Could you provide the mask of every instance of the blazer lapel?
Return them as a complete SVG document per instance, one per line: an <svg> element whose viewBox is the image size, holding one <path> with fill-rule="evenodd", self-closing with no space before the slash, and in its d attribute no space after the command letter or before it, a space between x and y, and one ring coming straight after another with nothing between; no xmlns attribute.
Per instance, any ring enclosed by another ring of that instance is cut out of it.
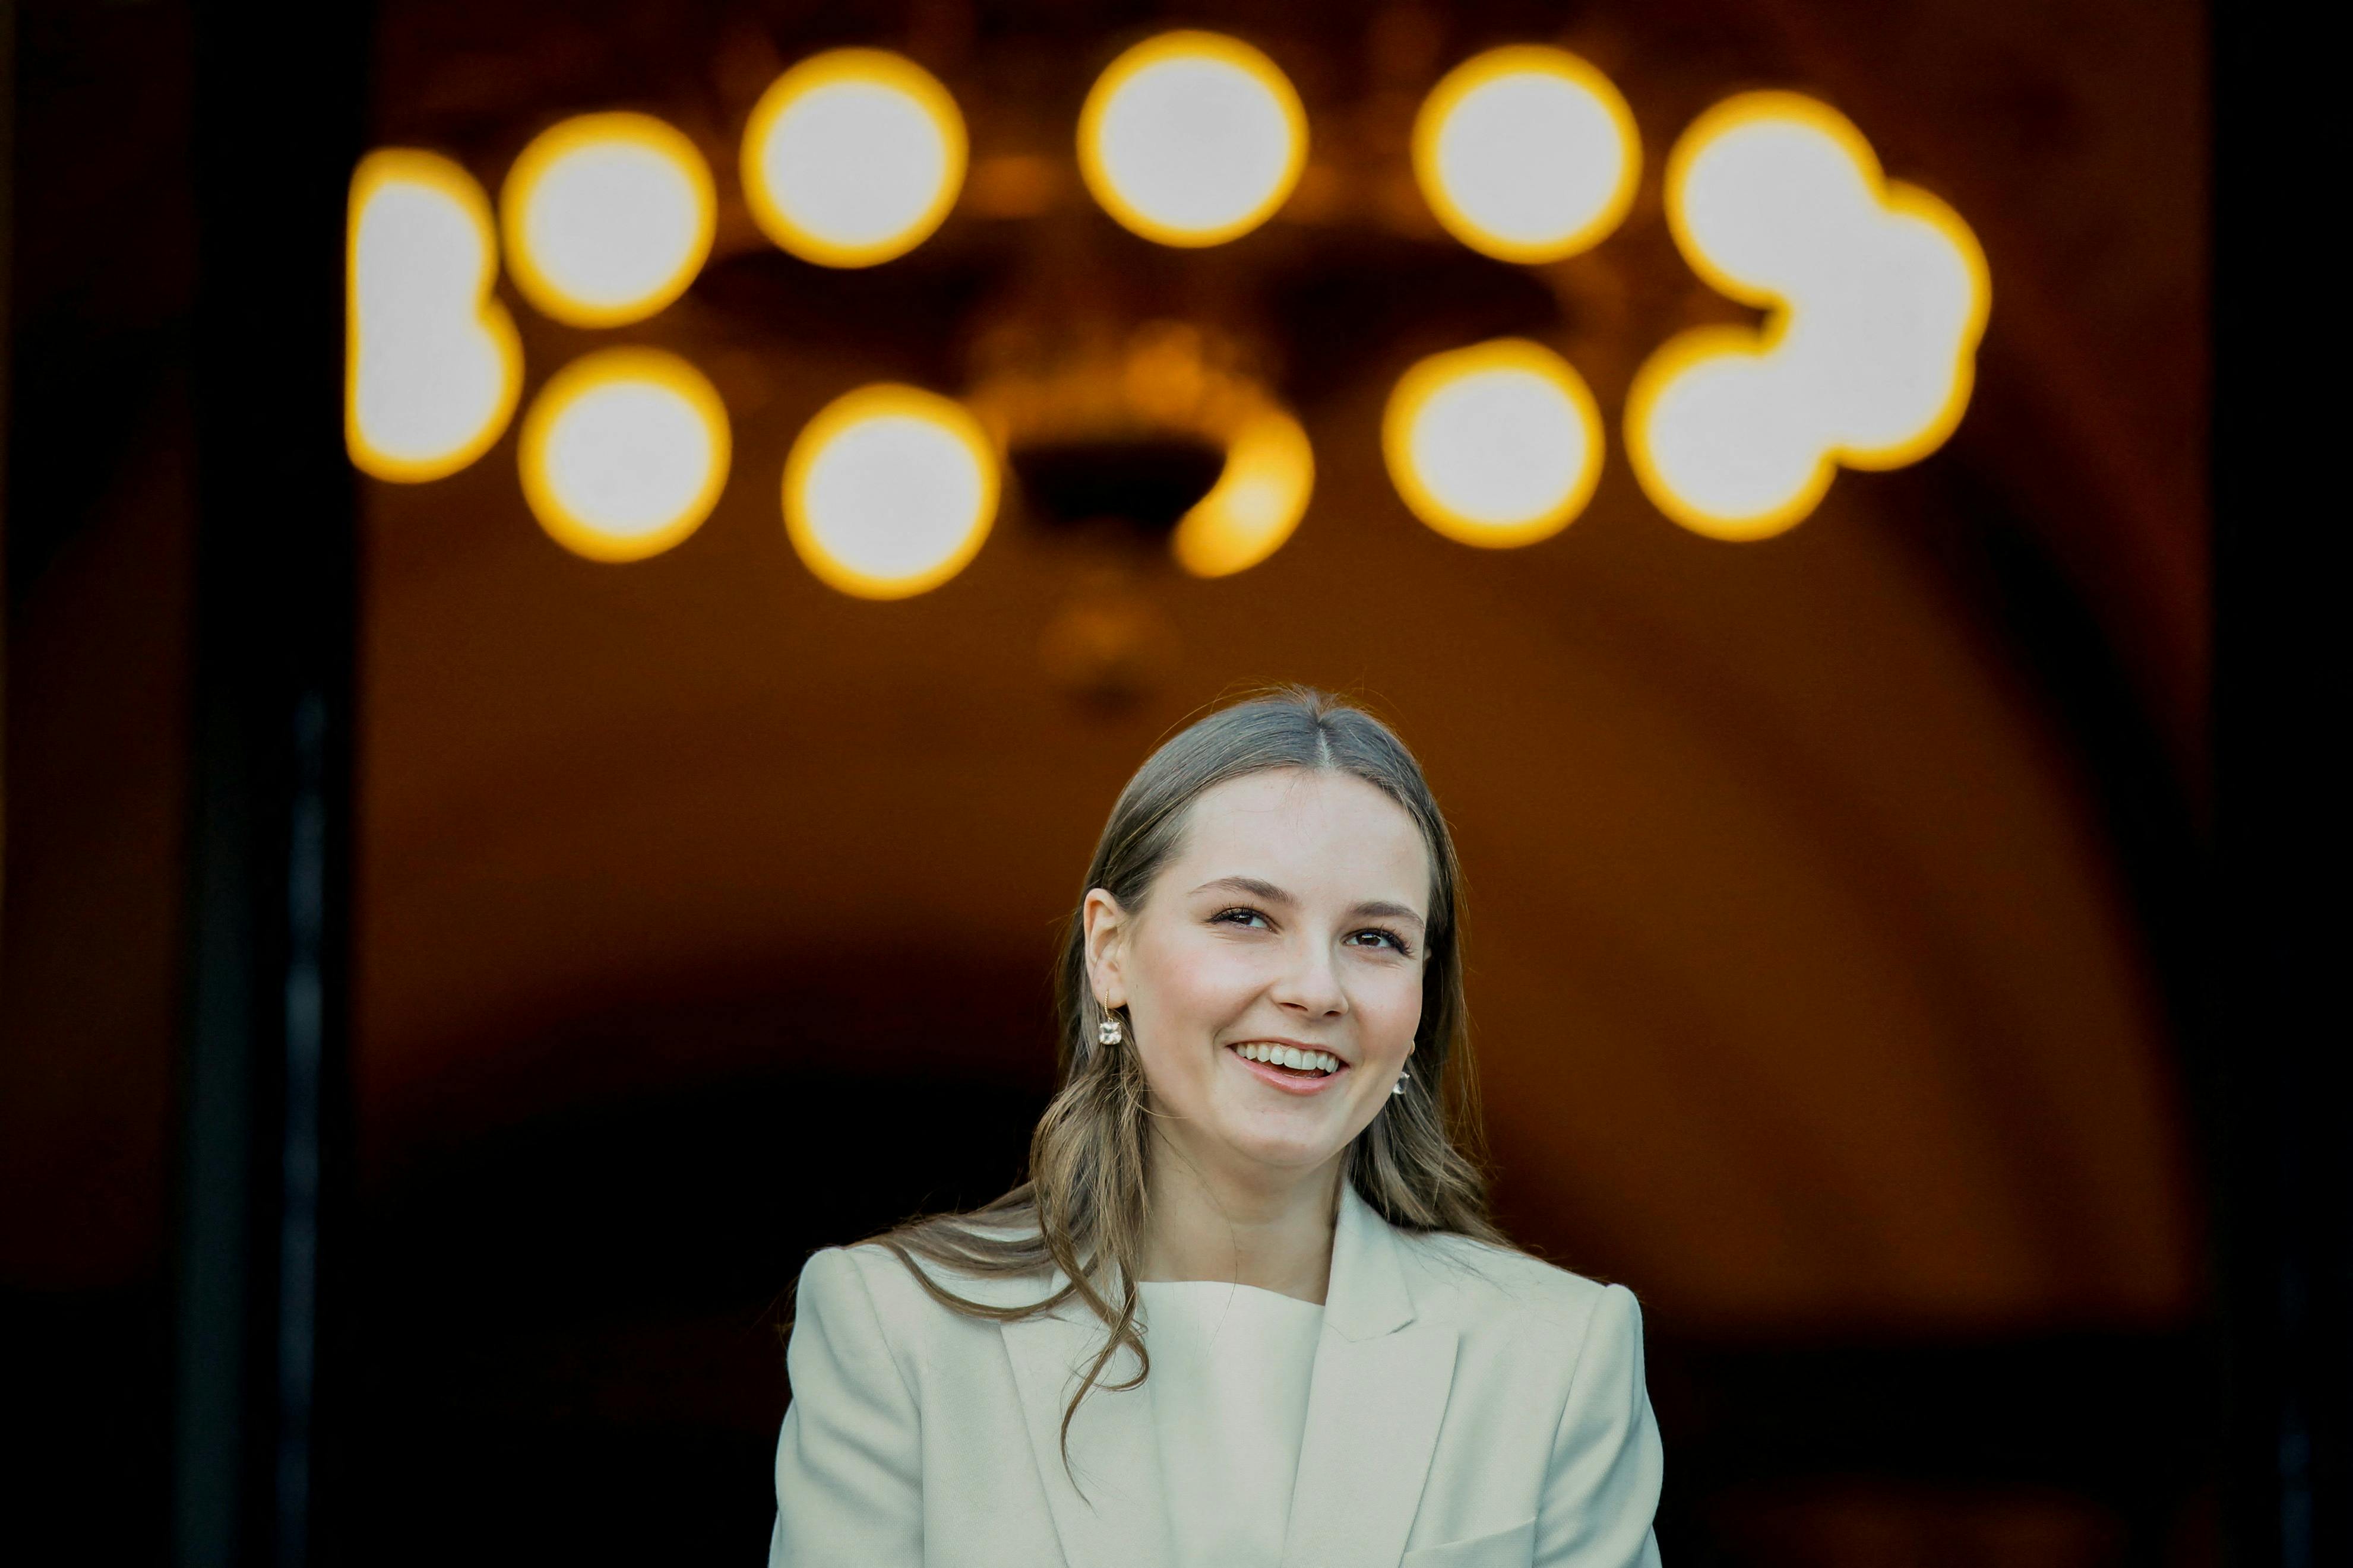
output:
<svg viewBox="0 0 2353 1568"><path fill-rule="evenodd" d="M1319 1342L1282 1568L1367 1568L1398 1562L1425 1484L1453 1376L1458 1338L1455 1328L1435 1321L1416 1321L1392 1227L1344 1182L1322 1334Z"/></svg>
<svg viewBox="0 0 2353 1568"><path fill-rule="evenodd" d="M1170 1533L1156 1433L1150 1404L1151 1383L1125 1392L1109 1392L1103 1384L1131 1380L1139 1366L1133 1351L1123 1347L1077 1410L1069 1432L1070 1473L1064 1468L1061 1446L1062 1414L1109 1331L1075 1296L1053 1312L1000 1325L1020 1395L1025 1426L1068 1568L1169 1568ZM1061 1289L1068 1279L1057 1268L1047 1294Z"/></svg>

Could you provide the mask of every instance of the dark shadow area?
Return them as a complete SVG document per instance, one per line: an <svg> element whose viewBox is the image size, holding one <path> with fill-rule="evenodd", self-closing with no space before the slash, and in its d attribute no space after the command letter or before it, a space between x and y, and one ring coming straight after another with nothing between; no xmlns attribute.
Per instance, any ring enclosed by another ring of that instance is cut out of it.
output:
<svg viewBox="0 0 2353 1568"><path fill-rule="evenodd" d="M156 1563L167 1558L171 1431L172 1331L168 1296L158 1280L141 1280L112 1289L50 1290L0 1287L0 1402L10 1456L4 1495L12 1519L10 1554L26 1563Z"/></svg>
<svg viewBox="0 0 2353 1568"><path fill-rule="evenodd" d="M353 1457L375 1500L357 1562L758 1561L774 1513L768 1471L787 1394L779 1328L800 1263L815 1249L854 1240L917 1213L982 1204L1014 1183L1042 1099L987 1086L846 1072L777 1075L535 1120L413 1168L368 1205L359 1340L368 1361L364 1433Z"/></svg>
<svg viewBox="0 0 2353 1568"><path fill-rule="evenodd" d="M2054 1549L2049 1560L2151 1564L2194 1561L2211 1548L2215 1348L2204 1335L2094 1332L2000 1341L1746 1346L1660 1345L1651 1378L1663 1428L1676 1439L1661 1528L1662 1550L1682 1563L1772 1563L1808 1560L1773 1536L1836 1531L1840 1499L1877 1494L1891 1533L1928 1546L1927 1557L1889 1554L1887 1561L2028 1563L2032 1557L1971 1553L1970 1533L2000 1535L2004 1512L2031 1501L2096 1546L2079 1556Z"/></svg>

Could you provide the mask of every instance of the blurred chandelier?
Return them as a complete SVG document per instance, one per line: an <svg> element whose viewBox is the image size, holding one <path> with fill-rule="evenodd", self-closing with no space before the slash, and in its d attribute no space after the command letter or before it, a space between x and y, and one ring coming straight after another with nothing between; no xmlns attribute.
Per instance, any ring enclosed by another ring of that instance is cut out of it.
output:
<svg viewBox="0 0 2353 1568"><path fill-rule="evenodd" d="M1699 115L1670 150L1662 195L1672 243L1708 287L1764 320L1684 330L1651 351L1632 376L1619 435L1641 489L1667 519L1718 540L1759 540L1790 528L1819 505L1840 468L1888 468L1918 460L1947 438L1966 405L1990 293L1985 260L1968 226L1937 197L1884 176L1866 139L1834 109L1795 92L1739 93ZM952 578L985 543L1008 473L1042 513L1121 513L1156 531L1185 571L1209 577L1247 570L1282 546L1313 493L1315 454L1295 414L1271 390L1248 337L1210 321L1154 318L1113 333L1067 320L1050 299L986 341L961 394L889 382L849 389L805 425L774 482L788 538L817 577L847 595L895 599ZM495 218L486 191L454 161L410 147L372 151L354 172L349 205L346 436L352 461L379 479L429 482L478 460L512 419L522 379L521 335L492 288L501 267L531 309L575 329L627 327L662 311L696 280L713 247L715 183L694 141L652 114L603 111L564 120L535 137L509 167ZM1633 203L1642 154L1632 112L1608 76L1566 49L1518 44L1458 64L1423 98L1411 131L1411 177L1449 240L1514 268L1542 268L1604 243ZM775 79L743 126L740 171L747 209L767 241L821 268L883 268L926 243L966 186L966 127L951 91L912 59L878 48L839 48L805 58ZM1088 197L1129 232L1183 253L1225 246L1263 225L1300 191L1311 130L1298 94L1272 58L1240 38L1184 29L1138 42L1097 78L1075 125L1077 164ZM1526 546L1566 528L1590 500L1609 445L1596 399L1570 358L1528 337L1504 335L1430 353L1396 379L1378 431L1390 479L1412 513L1445 537L1483 549ZM583 557L623 563L668 550L699 527L727 482L732 447L726 404L701 368L662 349L607 346L563 365L524 412L518 449L522 494L549 535Z"/></svg>

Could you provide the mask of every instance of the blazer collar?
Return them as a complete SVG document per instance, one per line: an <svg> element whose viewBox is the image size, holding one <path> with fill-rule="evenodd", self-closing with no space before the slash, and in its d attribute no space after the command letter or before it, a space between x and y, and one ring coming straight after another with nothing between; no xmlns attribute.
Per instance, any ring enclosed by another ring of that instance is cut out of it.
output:
<svg viewBox="0 0 2353 1568"><path fill-rule="evenodd" d="M1451 1389L1458 1342L1457 1329L1435 1316L1419 1315L1408 1281L1399 1234L1344 1183L1324 1332L1318 1347L1281 1568L1354 1568L1398 1562L1420 1500Z"/></svg>
<svg viewBox="0 0 2353 1568"><path fill-rule="evenodd" d="M1395 1230L1344 1182L1335 1235L1333 1258L1282 1568L1397 1562L1422 1493L1451 1386L1458 1336L1451 1325L1417 1316ZM1064 1471L1060 1447L1062 1414L1107 1330L1076 1297L1051 1312L1001 1326L1023 1408L1022 1415L1068 1568L1169 1568L1170 1531L1149 1378L1140 1388L1113 1393L1103 1385L1134 1378L1139 1363L1123 1347L1070 1423L1069 1449L1078 1485ZM1068 1279L1057 1268L1048 1293L1062 1289Z"/></svg>
<svg viewBox="0 0 2353 1568"><path fill-rule="evenodd" d="M1325 1305L1325 1324L1353 1342L1383 1336L1413 1321L1416 1308L1406 1281L1397 1233L1356 1192L1352 1183L1343 1182Z"/></svg>

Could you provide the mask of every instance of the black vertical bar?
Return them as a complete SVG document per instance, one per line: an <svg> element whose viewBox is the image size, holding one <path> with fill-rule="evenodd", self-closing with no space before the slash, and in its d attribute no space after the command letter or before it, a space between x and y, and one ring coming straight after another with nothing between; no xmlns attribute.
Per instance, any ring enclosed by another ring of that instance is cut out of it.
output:
<svg viewBox="0 0 2353 1568"><path fill-rule="evenodd" d="M10 396L13 364L13 280L16 48L16 25L15 0L0 0L0 896L4 896L7 858L5 784L6 776L5 736L7 561L6 541L9 520L6 513L8 432L12 429Z"/></svg>
<svg viewBox="0 0 2353 1568"><path fill-rule="evenodd" d="M287 952L283 996L284 1046L278 1252L278 1416L275 1476L276 1556L280 1568L298 1568L310 1561L315 1470L313 1457L324 1123L328 1117L326 966L329 961L329 720L323 682L301 692L294 716L294 775L287 862ZM335 1045L342 1047L345 1032L337 1028Z"/></svg>
<svg viewBox="0 0 2353 1568"><path fill-rule="evenodd" d="M343 451L343 248L347 181L361 149L369 16L365 6L265 7L222 3L195 8L195 158L199 260L193 350L197 431L189 974L184 1063L172 1552L184 1568L274 1563L285 1568L333 1560L337 1227L348 1186L348 901L356 566L353 479Z"/></svg>
<svg viewBox="0 0 2353 1568"><path fill-rule="evenodd" d="M2348 946L2343 659L2345 578L2332 566L2345 508L2332 467L2343 442L2343 395L2316 379L2314 331L2321 296L2295 284L2322 256L2295 227L2307 189L2328 188L2317 152L2335 141L2316 123L2339 95L2280 12L2221 5L2210 12L2215 85L2213 486L2216 644L2214 715L2219 887L2214 930L2218 980L2208 1020L2210 1124L2225 1351L2225 1507L2232 1562L2245 1568L2353 1563L2353 1465L2348 1465L2348 1422L2353 1402L2353 1115L2342 1089L2348 1042L2343 981Z"/></svg>

